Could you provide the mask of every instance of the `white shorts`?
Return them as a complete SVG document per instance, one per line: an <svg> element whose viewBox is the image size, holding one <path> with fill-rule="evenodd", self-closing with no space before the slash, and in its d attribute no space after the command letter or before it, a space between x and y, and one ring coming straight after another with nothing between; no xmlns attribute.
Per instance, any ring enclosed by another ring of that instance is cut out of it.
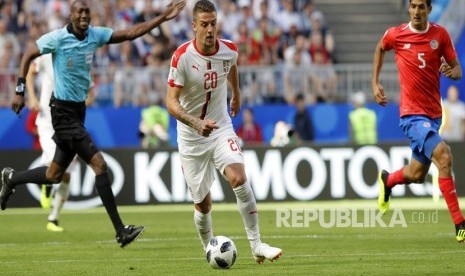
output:
<svg viewBox="0 0 465 276"><path fill-rule="evenodd" d="M37 128L40 143L42 150L41 161L44 166L49 166L53 160L55 153L56 145L52 137L54 133L53 127L51 123L48 125L38 125ZM66 172L71 173L76 166L77 158L75 157L68 168L67 168Z"/></svg>
<svg viewBox="0 0 465 276"><path fill-rule="evenodd" d="M239 144L237 135L233 131L229 131L216 140L207 143L187 144L179 144L180 159L185 179L194 203L198 203L202 202L210 190L215 177L215 169L218 169L220 173L224 176L224 170L228 165L236 163L244 164L243 157Z"/></svg>

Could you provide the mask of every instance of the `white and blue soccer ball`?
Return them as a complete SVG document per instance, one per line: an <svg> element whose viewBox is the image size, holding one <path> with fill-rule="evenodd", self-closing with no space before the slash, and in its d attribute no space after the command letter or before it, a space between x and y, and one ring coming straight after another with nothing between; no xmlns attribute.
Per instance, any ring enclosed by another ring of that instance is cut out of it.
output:
<svg viewBox="0 0 465 276"><path fill-rule="evenodd" d="M233 241L229 238L225 236L216 236L210 240L206 249L206 255L207 261L212 268L219 269L227 269L233 266L235 262L237 255L237 250L235 245Z"/></svg>

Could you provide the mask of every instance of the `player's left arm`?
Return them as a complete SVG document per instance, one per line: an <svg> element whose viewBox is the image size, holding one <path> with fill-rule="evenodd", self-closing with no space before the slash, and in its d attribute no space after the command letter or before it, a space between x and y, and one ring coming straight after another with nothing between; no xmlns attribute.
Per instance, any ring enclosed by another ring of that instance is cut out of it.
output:
<svg viewBox="0 0 465 276"><path fill-rule="evenodd" d="M444 58L439 70L446 77L453 80L457 80L461 79L462 75L462 71L461 66L457 58L457 57L452 60L448 62L446 62Z"/></svg>
<svg viewBox="0 0 465 276"><path fill-rule="evenodd" d="M239 84L239 80L237 64L234 64L230 69L230 70L227 77L228 83L232 91L232 95L230 103L230 113L232 117L236 117L236 115L240 112L241 106L241 96Z"/></svg>

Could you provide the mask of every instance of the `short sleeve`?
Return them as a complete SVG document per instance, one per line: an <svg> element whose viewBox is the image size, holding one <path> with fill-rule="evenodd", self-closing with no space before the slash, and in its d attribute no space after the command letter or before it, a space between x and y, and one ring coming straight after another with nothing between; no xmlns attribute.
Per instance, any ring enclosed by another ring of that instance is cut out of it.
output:
<svg viewBox="0 0 465 276"><path fill-rule="evenodd" d="M237 64L238 54L238 49L237 45L233 42L229 40L225 39L221 39L221 40L231 51L235 52L234 57L231 61L233 64Z"/></svg>
<svg viewBox="0 0 465 276"><path fill-rule="evenodd" d="M385 33L382 39L382 43L383 49L387 51L393 49L395 44L395 28L389 28Z"/></svg>
<svg viewBox="0 0 465 276"><path fill-rule="evenodd" d="M178 56L176 51L172 57L171 61L170 70L168 78L168 84L172 87L180 87L180 88L184 87L185 77L185 72L184 68L185 60L184 56Z"/></svg>
<svg viewBox="0 0 465 276"><path fill-rule="evenodd" d="M113 31L112 29L107 27L102 27L98 26L93 28L95 32L97 40L97 43L98 47L101 47L109 42L113 33Z"/></svg>
<svg viewBox="0 0 465 276"><path fill-rule="evenodd" d="M59 45L60 38L59 34L60 30L58 29L41 36L36 42L36 43L40 51L41 55L50 53L54 53L57 49Z"/></svg>
<svg viewBox="0 0 465 276"><path fill-rule="evenodd" d="M449 62L456 58L457 56L457 54L451 38L450 37L448 33L444 28L442 37L443 41L442 40L443 50L443 55L447 62Z"/></svg>

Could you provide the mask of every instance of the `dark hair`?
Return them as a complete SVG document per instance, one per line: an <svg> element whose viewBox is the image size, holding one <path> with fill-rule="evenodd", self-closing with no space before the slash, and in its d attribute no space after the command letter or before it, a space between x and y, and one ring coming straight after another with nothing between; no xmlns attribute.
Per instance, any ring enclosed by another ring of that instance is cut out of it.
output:
<svg viewBox="0 0 465 276"><path fill-rule="evenodd" d="M426 0L426 3L429 8L432 4L432 0ZM412 0L409 0L409 2L410 4Z"/></svg>
<svg viewBox="0 0 465 276"><path fill-rule="evenodd" d="M88 6L87 0L76 0L72 2L70 11L73 12L78 4L84 5Z"/></svg>
<svg viewBox="0 0 465 276"><path fill-rule="evenodd" d="M212 12L216 12L216 10L215 6L211 1L207 0L201 0L197 2L196 2L193 9L193 15L195 19L197 17L195 16L199 13L206 12L204 13Z"/></svg>

